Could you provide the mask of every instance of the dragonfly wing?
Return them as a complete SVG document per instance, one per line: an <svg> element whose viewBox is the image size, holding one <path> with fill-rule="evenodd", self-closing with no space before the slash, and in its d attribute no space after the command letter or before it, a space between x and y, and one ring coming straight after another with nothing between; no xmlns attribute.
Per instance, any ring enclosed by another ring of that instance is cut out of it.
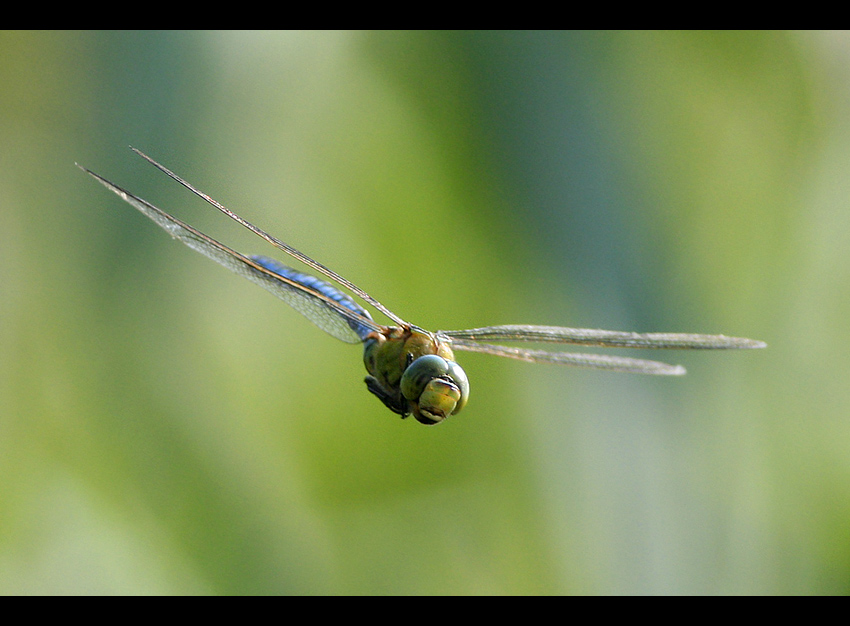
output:
<svg viewBox="0 0 850 626"><path fill-rule="evenodd" d="M449 339L453 348L464 351L476 352L536 363L549 363L619 372L661 375L685 375L686 369L679 365L671 365L656 361L587 353L552 352L496 345L456 338L452 336Z"/></svg>
<svg viewBox="0 0 850 626"><path fill-rule="evenodd" d="M522 325L503 325L464 330L438 331L441 335L454 339L499 341L551 342L610 347L665 349L752 349L767 347L763 341L720 335L688 334L678 333L642 333L546 326Z"/></svg>
<svg viewBox="0 0 850 626"><path fill-rule="evenodd" d="M437 335L447 339L456 349L483 353L531 362L560 364L622 372L662 375L685 375L685 368L656 361L598 354L552 352L496 345L480 342L497 341L548 342L611 347L666 349L749 349L767 347L764 342L743 338L712 335L669 333L641 333L545 326L521 325L505 325L453 331L438 331Z"/></svg>
<svg viewBox="0 0 850 626"><path fill-rule="evenodd" d="M402 327L410 327L410 325L363 290L332 270L298 250L250 223L186 181L167 168L139 150L131 147L134 152L146 160L168 176L211 205L261 238L308 266L346 288Z"/></svg>
<svg viewBox="0 0 850 626"><path fill-rule="evenodd" d="M367 313L361 308L357 311L331 297L307 282L283 275L246 256L239 253L138 197L85 168L80 167L120 197L152 220L171 235L189 247L264 288L284 301L319 327L338 339L350 343L361 343L363 329L379 331L383 328L370 319Z"/></svg>

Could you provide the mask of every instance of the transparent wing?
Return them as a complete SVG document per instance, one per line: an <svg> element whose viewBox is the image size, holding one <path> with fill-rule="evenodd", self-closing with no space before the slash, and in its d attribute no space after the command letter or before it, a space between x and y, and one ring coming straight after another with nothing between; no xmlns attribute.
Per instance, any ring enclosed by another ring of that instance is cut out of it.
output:
<svg viewBox="0 0 850 626"><path fill-rule="evenodd" d="M666 333L642 333L558 327L522 325L505 325L463 330L438 331L437 335L450 341L453 347L460 350L483 353L531 362L560 364L622 372L662 375L682 375L686 373L685 368L656 361L606 355L556 352L501 346L480 341L496 341L551 342L610 347L669 349L751 349L767 347L763 341L717 335Z"/></svg>
<svg viewBox="0 0 850 626"><path fill-rule="evenodd" d="M519 341L534 342L549 342L612 347L667 349L753 349L767 347L764 342L750 339L717 335L674 333L642 333L546 326L522 325L503 325L463 330L438 331L442 335L453 338L475 340Z"/></svg>
<svg viewBox="0 0 850 626"><path fill-rule="evenodd" d="M380 331L384 328L369 318L368 314L362 309L358 312L321 288L325 284L312 277L294 272L289 276L269 268L267 259L246 257L167 213L89 170L77 165L120 197L152 220L172 236L191 248L264 288L284 301L319 327L338 339L350 343L362 342L362 332Z"/></svg>
<svg viewBox="0 0 850 626"><path fill-rule="evenodd" d="M167 175L238 223L242 225L277 248L339 284L345 287L402 327L410 327L410 325L363 290L335 272L296 249L245 220L162 165L136 148L130 147L133 151Z"/></svg>

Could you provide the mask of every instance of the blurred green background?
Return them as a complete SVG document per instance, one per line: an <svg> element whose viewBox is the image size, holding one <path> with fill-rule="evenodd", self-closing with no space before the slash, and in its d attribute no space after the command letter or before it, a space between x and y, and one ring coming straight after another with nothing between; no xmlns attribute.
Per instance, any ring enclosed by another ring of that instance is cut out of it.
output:
<svg viewBox="0 0 850 626"><path fill-rule="evenodd" d="M850 39L847 33L2 32L0 44L0 594L292 594L839 594L850 591ZM688 377L665 379L577 370L461 353L473 390L466 410L437 428L400 420L365 390L360 348L337 342L264 291L186 249L73 166L76 160L241 251L274 255L269 246L190 195L127 149L142 149L248 219L345 275L404 317L428 329L523 323L654 331L723 333L765 339L768 351L638 354L685 364Z"/></svg>

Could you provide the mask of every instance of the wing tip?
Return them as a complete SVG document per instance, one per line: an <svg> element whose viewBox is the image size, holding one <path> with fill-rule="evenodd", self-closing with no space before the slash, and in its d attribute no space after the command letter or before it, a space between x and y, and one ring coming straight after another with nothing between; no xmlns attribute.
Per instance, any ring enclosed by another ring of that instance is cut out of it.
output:
<svg viewBox="0 0 850 626"><path fill-rule="evenodd" d="M685 367L681 365L676 365L671 367L670 371L664 373L673 376L683 376L687 374L687 371Z"/></svg>
<svg viewBox="0 0 850 626"><path fill-rule="evenodd" d="M763 349L768 347L768 344L764 341L740 337L729 337L722 335L717 336L721 341L719 342L717 347L721 348L740 349Z"/></svg>

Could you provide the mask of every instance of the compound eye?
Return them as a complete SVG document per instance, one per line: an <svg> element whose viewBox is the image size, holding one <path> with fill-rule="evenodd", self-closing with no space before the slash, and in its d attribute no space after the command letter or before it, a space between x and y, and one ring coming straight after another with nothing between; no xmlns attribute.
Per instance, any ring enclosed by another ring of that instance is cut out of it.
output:
<svg viewBox="0 0 850 626"><path fill-rule="evenodd" d="M468 380L465 373L459 365L436 355L426 355L414 360L403 374L400 385L403 396L410 402L414 415L421 423L434 424L442 421L447 417L460 411L466 403L469 391Z"/></svg>
<svg viewBox="0 0 850 626"><path fill-rule="evenodd" d="M449 372L448 361L436 355L427 355L415 359L405 370L401 379L400 386L402 393L407 400L417 402L430 381L445 375Z"/></svg>

